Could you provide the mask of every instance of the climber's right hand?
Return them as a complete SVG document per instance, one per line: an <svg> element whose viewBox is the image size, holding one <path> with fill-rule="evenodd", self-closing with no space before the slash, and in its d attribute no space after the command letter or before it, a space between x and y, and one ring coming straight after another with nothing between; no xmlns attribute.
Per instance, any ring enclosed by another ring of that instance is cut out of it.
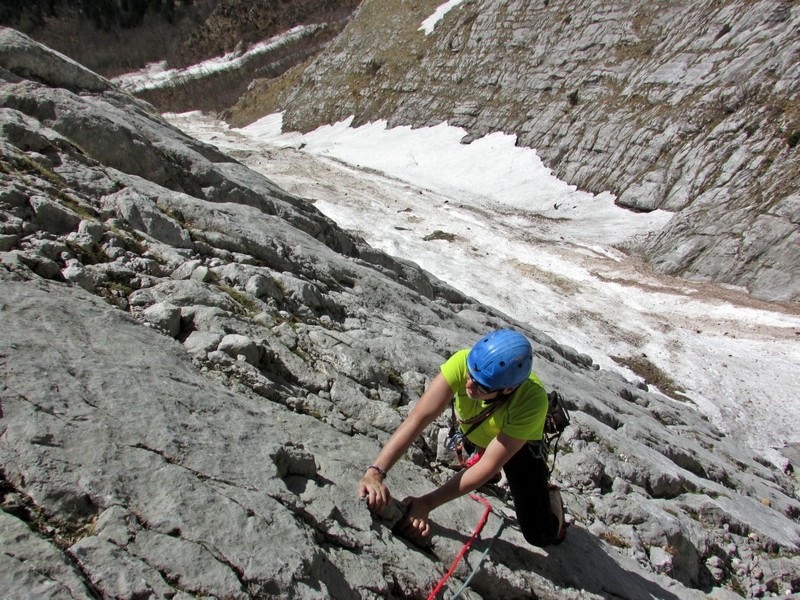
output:
<svg viewBox="0 0 800 600"><path fill-rule="evenodd" d="M367 505L371 511L378 512L388 507L391 500L391 495L388 488L383 482L385 476L374 469L368 469L362 478L359 485L359 496L367 502Z"/></svg>

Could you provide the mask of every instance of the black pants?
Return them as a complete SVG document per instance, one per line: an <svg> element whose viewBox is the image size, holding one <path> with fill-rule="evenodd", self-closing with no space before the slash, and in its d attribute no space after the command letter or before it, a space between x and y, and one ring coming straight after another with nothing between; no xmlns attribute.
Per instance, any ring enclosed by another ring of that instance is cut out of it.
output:
<svg viewBox="0 0 800 600"><path fill-rule="evenodd" d="M526 444L503 467L513 499L519 525L526 541L535 546L544 547L552 544L558 531L559 523L550 506L548 479L548 468L544 459L537 455L535 445Z"/></svg>

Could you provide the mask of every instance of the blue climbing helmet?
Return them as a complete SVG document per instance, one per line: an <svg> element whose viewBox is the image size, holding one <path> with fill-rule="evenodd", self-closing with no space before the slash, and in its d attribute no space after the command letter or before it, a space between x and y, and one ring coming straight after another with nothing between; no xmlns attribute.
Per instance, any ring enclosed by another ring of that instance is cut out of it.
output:
<svg viewBox="0 0 800 600"><path fill-rule="evenodd" d="M473 380L483 387L493 390L499 390L516 386L528 379L532 369L532 348L526 337L516 331L505 329L490 332L475 344L468 354L467 359L467 365L469 373Z"/></svg>

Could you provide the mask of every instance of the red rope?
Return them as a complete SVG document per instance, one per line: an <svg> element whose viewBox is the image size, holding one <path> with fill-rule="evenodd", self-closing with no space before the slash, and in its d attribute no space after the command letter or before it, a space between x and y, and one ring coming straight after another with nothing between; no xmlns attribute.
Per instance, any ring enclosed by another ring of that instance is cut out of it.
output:
<svg viewBox="0 0 800 600"><path fill-rule="evenodd" d="M486 507L482 517L469 540L464 545L452 564L449 570L432 591L427 600L434 600L438 593L453 573L460 561L466 553L473 542L481 532L487 521L489 515L492 509L491 504L486 500L474 494L470 494L470 497L477 501L482 503Z"/></svg>

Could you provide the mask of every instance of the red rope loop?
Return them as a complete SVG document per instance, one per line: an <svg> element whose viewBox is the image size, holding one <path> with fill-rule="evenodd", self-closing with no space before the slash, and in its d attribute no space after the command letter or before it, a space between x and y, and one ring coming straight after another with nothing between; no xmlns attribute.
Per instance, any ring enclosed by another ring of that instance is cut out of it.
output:
<svg viewBox="0 0 800 600"><path fill-rule="evenodd" d="M427 600L434 600L436 596L453 573L459 563L470 547L473 542L481 532L487 521L488 517L492 510L491 504L486 500L474 494L470 494L471 498L481 503L486 507L482 517L469 540L464 545L452 564L449 570L432 591Z"/></svg>

